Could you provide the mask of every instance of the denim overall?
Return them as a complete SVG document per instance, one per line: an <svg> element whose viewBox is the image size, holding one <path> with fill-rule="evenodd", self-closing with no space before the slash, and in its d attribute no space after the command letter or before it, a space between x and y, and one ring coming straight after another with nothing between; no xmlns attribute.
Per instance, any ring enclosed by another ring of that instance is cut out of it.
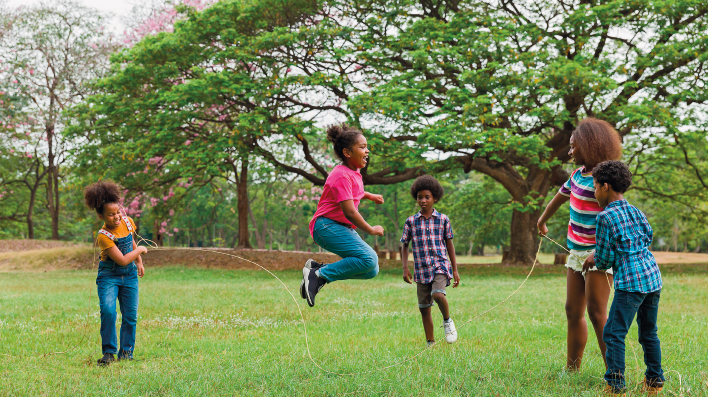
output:
<svg viewBox="0 0 708 397"><path fill-rule="evenodd" d="M118 358L132 358L135 344L138 306L139 299L137 267L134 261L124 267L119 265L107 256L106 260L101 260L99 264L98 273L96 281L100 305L101 323L102 353L118 354ZM133 250L133 239L132 233L122 238L114 238L114 242L124 256ZM120 303L120 307L122 318L122 322L120 330L120 351L117 346L116 323L117 316L116 307L116 298ZM129 224L126 218L123 218L125 222Z"/></svg>

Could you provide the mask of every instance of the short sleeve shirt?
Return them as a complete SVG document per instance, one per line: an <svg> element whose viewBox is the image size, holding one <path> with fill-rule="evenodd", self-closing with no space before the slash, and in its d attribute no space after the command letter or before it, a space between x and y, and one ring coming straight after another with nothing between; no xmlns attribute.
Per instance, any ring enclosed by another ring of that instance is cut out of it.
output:
<svg viewBox="0 0 708 397"><path fill-rule="evenodd" d="M104 261L107 260L107 255L106 250L116 245L109 237L103 234L99 233L97 239L98 245L101 251L100 260ZM106 230L112 234L117 238L121 238L126 237L130 234L129 230L122 218L120 224L115 228L107 228L104 222L102 229ZM137 230L136 226L132 218L128 217L128 219L132 226L132 230Z"/></svg>
<svg viewBox="0 0 708 397"><path fill-rule="evenodd" d="M435 274L446 274L449 282L453 277L445 241L453 238L453 233L450 221L448 217L434 209L430 218L426 219L420 212L407 218L404 227L403 233L400 241L404 244L412 243L412 250L414 258L414 282L427 284L432 282Z"/></svg>
<svg viewBox="0 0 708 397"><path fill-rule="evenodd" d="M329 175L325 183L322 194L318 203L317 209L310 223L309 227L311 236L313 234L315 222L318 217L325 217L344 224L350 225L355 228L345 217L339 203L348 200L353 200L356 209L365 193L362 176L359 170L353 170L343 165L336 165Z"/></svg>
<svg viewBox="0 0 708 397"><path fill-rule="evenodd" d="M596 217L602 210L597 201L594 195L594 186L592 173L584 173L585 168L581 167L574 171L568 181L561 186L559 193L570 198L570 218L568 226L567 239L567 244L569 249L584 251L595 249Z"/></svg>

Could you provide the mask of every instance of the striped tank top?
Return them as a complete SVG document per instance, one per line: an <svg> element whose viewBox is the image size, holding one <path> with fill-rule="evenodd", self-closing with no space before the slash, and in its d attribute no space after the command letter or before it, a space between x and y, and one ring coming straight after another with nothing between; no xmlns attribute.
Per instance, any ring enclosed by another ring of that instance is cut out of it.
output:
<svg viewBox="0 0 708 397"><path fill-rule="evenodd" d="M568 181L561 186L559 193L570 198L570 219L568 227L567 244L569 249L580 250L591 250L595 248L596 241L595 237L596 225L596 217L602 210L594 196L594 187L592 173L583 173L586 167L582 167L575 170Z"/></svg>

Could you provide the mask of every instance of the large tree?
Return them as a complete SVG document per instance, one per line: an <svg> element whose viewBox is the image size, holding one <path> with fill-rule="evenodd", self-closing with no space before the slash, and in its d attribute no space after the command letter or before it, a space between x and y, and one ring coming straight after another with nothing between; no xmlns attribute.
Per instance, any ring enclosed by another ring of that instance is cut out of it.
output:
<svg viewBox="0 0 708 397"><path fill-rule="evenodd" d="M237 1L224 1L200 11L184 6L178 9L188 17L175 23L173 31L147 36L132 47L114 56L110 75L94 85L100 92L72 111L80 120L68 134L87 138L81 148L79 162L84 169L119 178L126 187L145 190L165 190L180 183L207 184L214 178L224 178L237 186L239 247L250 248L248 228L249 207L248 190L249 170L258 161L251 156L256 149L255 142L271 134L297 136L308 124L299 118L303 108L282 100L281 94L299 83L289 75L288 64L265 55L274 48L290 45L295 38L288 34L313 7L314 3L306 1L248 3Z"/></svg>
<svg viewBox="0 0 708 397"><path fill-rule="evenodd" d="M115 46L109 33L104 30L104 19L93 10L67 0L62 0L54 3L28 7L21 7L11 12L4 12L0 17L4 26L0 44L0 87L4 87L2 97L12 96L19 99L15 108L15 119L22 121L12 123L13 128L0 129L0 133L3 138L21 139L23 145L28 145L25 156L34 160L27 162L28 169L18 171L22 176L16 179L23 180L31 192L26 211L29 238L34 238L32 215L35 197L40 186L46 187L46 200L51 219L52 239L59 239L60 187L63 166L67 161L66 150L72 144L60 133L66 123L61 114L63 110L80 101L89 94L88 82L101 76L108 66L108 55Z"/></svg>
<svg viewBox="0 0 708 397"><path fill-rule="evenodd" d="M538 243L535 226L545 196L568 177L560 165L568 160L569 137L580 119L589 115L610 121L625 139L627 158L633 158L642 140L651 135L653 145L677 148L698 140L705 144L707 88L708 5L700 1L460 1L443 0L407 1L324 1L299 47L286 49L281 53L308 75L324 75L331 84L324 86L332 97L346 100L346 117L368 129L374 149L372 164L379 164L378 173L363 172L365 183L397 182L436 168L459 167L491 176L510 193L515 208L512 216L509 263L531 263ZM280 162L285 168L319 184L326 173L314 173ZM686 151L684 162L691 165L691 151ZM426 157L440 159L431 164L421 161ZM643 185L643 189L656 191L655 186ZM308 141L302 143L307 158ZM700 169L696 169L696 179L701 180Z"/></svg>

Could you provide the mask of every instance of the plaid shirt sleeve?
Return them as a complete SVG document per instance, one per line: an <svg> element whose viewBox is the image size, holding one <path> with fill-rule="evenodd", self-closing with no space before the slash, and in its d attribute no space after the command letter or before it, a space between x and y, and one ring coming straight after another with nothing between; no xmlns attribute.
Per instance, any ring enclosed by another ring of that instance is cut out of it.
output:
<svg viewBox="0 0 708 397"><path fill-rule="evenodd" d="M595 262L598 269L603 270L611 268L615 262L615 242L613 237L614 235L612 222L610 222L606 214L601 213L597 216L596 239L596 248L594 256Z"/></svg>
<svg viewBox="0 0 708 397"><path fill-rule="evenodd" d="M444 231L443 235L445 240L448 240L453 239L453 232L449 218L445 215L443 223Z"/></svg>
<svg viewBox="0 0 708 397"><path fill-rule="evenodd" d="M400 242L407 245L411 240L412 238L412 227L410 218L407 218L405 222L403 231L402 236L400 240Z"/></svg>

